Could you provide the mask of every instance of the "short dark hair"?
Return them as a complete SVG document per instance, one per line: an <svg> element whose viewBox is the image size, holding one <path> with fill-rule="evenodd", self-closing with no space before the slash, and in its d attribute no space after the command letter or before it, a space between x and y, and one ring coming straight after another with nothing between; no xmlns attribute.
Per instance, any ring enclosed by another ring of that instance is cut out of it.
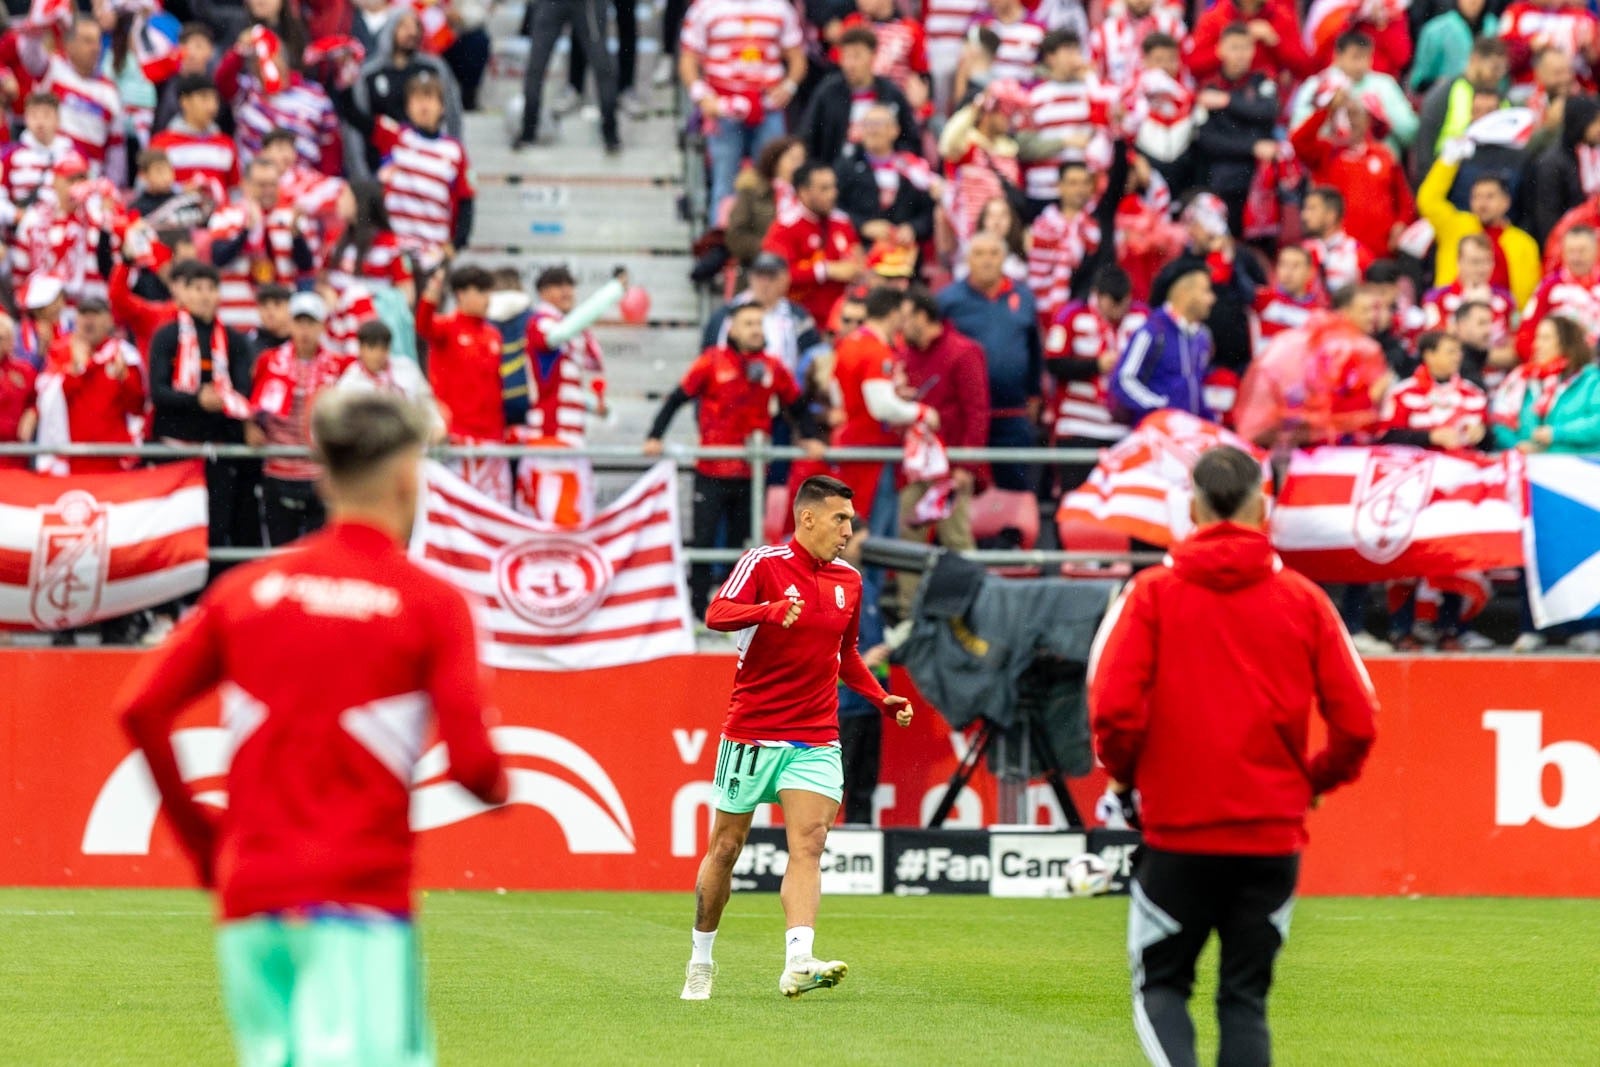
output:
<svg viewBox="0 0 1600 1067"><path fill-rule="evenodd" d="M1240 37L1251 38L1251 33L1246 23L1237 21L1229 24L1222 29L1219 40L1231 37Z"/></svg>
<svg viewBox="0 0 1600 1067"><path fill-rule="evenodd" d="M1584 224L1580 224L1570 227L1563 236L1563 241L1566 237L1575 236L1584 236L1592 239L1597 237L1598 232L1594 226Z"/></svg>
<svg viewBox="0 0 1600 1067"><path fill-rule="evenodd" d="M796 515L806 508L819 504L831 497L839 497L848 500L853 498L853 491L849 485L839 479L826 475L814 475L802 482L796 493L794 503L794 511Z"/></svg>
<svg viewBox="0 0 1600 1067"><path fill-rule="evenodd" d="M262 151L278 143L286 143L298 150L298 141L295 134L291 131L281 127L270 130L263 138L261 144Z"/></svg>
<svg viewBox="0 0 1600 1067"><path fill-rule="evenodd" d="M203 22L193 21L182 24L177 43L182 44L193 38L200 37L215 44L215 35L209 25Z"/></svg>
<svg viewBox="0 0 1600 1067"><path fill-rule="evenodd" d="M936 298L925 286L917 285L912 287L902 294L902 301L908 305L912 313L919 313L930 320L936 322L941 321L942 317Z"/></svg>
<svg viewBox="0 0 1600 1067"><path fill-rule="evenodd" d="M1163 32L1156 31L1148 34L1141 45L1141 54L1147 56L1155 50L1165 48L1177 49L1180 43L1172 36Z"/></svg>
<svg viewBox="0 0 1600 1067"><path fill-rule="evenodd" d="M1473 181L1470 188L1474 189L1480 185L1488 183L1496 185L1505 196L1511 196L1511 186L1505 175L1495 172L1488 172L1479 174Z"/></svg>
<svg viewBox="0 0 1600 1067"><path fill-rule="evenodd" d="M1488 302L1480 300L1467 300L1458 305L1451 319L1458 322L1464 319L1471 313L1477 310L1484 310L1492 316L1494 312L1493 308Z"/></svg>
<svg viewBox="0 0 1600 1067"><path fill-rule="evenodd" d="M1116 263L1110 263L1101 267L1095 274L1092 281L1092 291L1119 303L1127 299L1132 293L1131 278L1126 270Z"/></svg>
<svg viewBox="0 0 1600 1067"><path fill-rule="evenodd" d="M1470 51L1471 55L1479 58L1490 59L1500 58L1504 59L1509 57L1508 47L1504 39L1497 36L1480 36L1474 42Z"/></svg>
<svg viewBox="0 0 1600 1067"><path fill-rule="evenodd" d="M1047 32L1042 39L1037 52L1040 59L1045 59L1055 52L1062 48L1070 47L1082 49L1083 44L1082 39L1076 31L1069 29L1058 29Z"/></svg>
<svg viewBox="0 0 1600 1067"><path fill-rule="evenodd" d="M850 45L858 45L863 46L875 53L878 47L878 39L876 34L870 29L864 26L854 26L841 33L836 46L841 49Z"/></svg>
<svg viewBox="0 0 1600 1067"><path fill-rule="evenodd" d="M576 279L569 268L564 265L557 265L544 269L537 277L535 283L535 291L542 291L551 287L567 285L576 285Z"/></svg>
<svg viewBox="0 0 1600 1067"><path fill-rule="evenodd" d="M1324 205L1334 212L1341 221L1344 217L1346 208L1344 194L1338 189L1331 186L1318 186L1311 189L1306 195L1307 199L1314 197L1322 201Z"/></svg>
<svg viewBox="0 0 1600 1067"><path fill-rule="evenodd" d="M421 446L427 440L428 422L422 412L409 402L387 394L361 391L325 390L314 403L312 415L312 438L315 456L335 482L357 481L369 475L382 464L403 451Z"/></svg>
<svg viewBox="0 0 1600 1067"><path fill-rule="evenodd" d="M191 264L185 273L185 280L190 283L199 282L209 282L213 285L220 285L220 271L214 265L197 260L187 261Z"/></svg>
<svg viewBox="0 0 1600 1067"><path fill-rule="evenodd" d="M480 266L466 265L455 269L448 277L448 286L453 293L468 289L477 289L488 293L492 288L493 279L488 270Z"/></svg>
<svg viewBox="0 0 1600 1067"><path fill-rule="evenodd" d="M140 151L136 159L136 167L138 172L142 173L159 164L170 164L170 159L168 155L163 149L155 148L147 148Z"/></svg>
<svg viewBox="0 0 1600 1067"><path fill-rule="evenodd" d="M1417 356L1420 360L1430 354L1446 341L1459 342L1455 337L1442 331L1429 331L1421 335L1417 344Z"/></svg>
<svg viewBox="0 0 1600 1067"><path fill-rule="evenodd" d="M1233 520L1261 491L1263 478L1261 464L1246 452L1231 445L1220 445L1203 452L1192 471L1192 482L1196 499L1205 510L1221 521Z"/></svg>
<svg viewBox="0 0 1600 1067"><path fill-rule="evenodd" d="M268 283L257 287L256 292L257 304L272 303L287 303L293 294L292 290L288 287L279 283Z"/></svg>
<svg viewBox="0 0 1600 1067"><path fill-rule="evenodd" d="M1348 30L1338 35L1335 41L1335 53L1341 53L1353 48L1363 48L1369 50L1374 49L1374 43L1372 38L1364 32L1357 30Z"/></svg>
<svg viewBox="0 0 1600 1067"><path fill-rule="evenodd" d="M1058 172L1058 181L1065 177L1068 172L1072 170L1081 170L1087 173L1090 169L1088 165L1084 160L1078 159L1069 159L1060 164Z"/></svg>
<svg viewBox="0 0 1600 1067"><path fill-rule="evenodd" d="M493 285L497 290L514 291L522 291L524 284L522 273L518 268L511 266L503 266L492 270Z"/></svg>
<svg viewBox="0 0 1600 1067"><path fill-rule="evenodd" d="M381 320L373 319L364 323L357 329L356 338L359 346L378 347L388 349L392 345L393 334L390 328Z"/></svg>
<svg viewBox="0 0 1600 1067"><path fill-rule="evenodd" d="M1390 258L1383 258L1375 261L1367 267L1363 275L1363 281L1370 284L1379 285L1388 285L1397 284L1401 281L1403 273L1397 261Z"/></svg>
<svg viewBox="0 0 1600 1067"><path fill-rule="evenodd" d="M904 299L904 292L890 286L876 286L867 293L865 300L866 315L870 319L883 320L898 311Z"/></svg>
<svg viewBox="0 0 1600 1067"><path fill-rule="evenodd" d="M81 299L77 306L78 315L97 314L110 314L110 307L106 299L98 296L90 296Z"/></svg>
<svg viewBox="0 0 1600 1067"><path fill-rule="evenodd" d="M59 97L53 92L49 90L36 89L28 94L24 105L25 109L29 107L41 106L59 110L60 104Z"/></svg>
<svg viewBox="0 0 1600 1067"><path fill-rule="evenodd" d="M406 83L404 91L404 99L408 102L414 97L421 95L433 96L442 103L445 99L445 92L441 80L431 72L423 71L412 76Z"/></svg>
<svg viewBox="0 0 1600 1067"><path fill-rule="evenodd" d="M212 79L204 75L186 75L177 79L175 87L176 96L180 100L188 96L203 92L219 93L217 87Z"/></svg>
<svg viewBox="0 0 1600 1067"><path fill-rule="evenodd" d="M1334 290L1330 295L1330 305L1332 309L1337 311L1346 309L1352 305L1356 298L1366 288L1360 282L1342 286Z"/></svg>
<svg viewBox="0 0 1600 1067"><path fill-rule="evenodd" d="M821 161L809 159L797 168L793 176L793 186L797 190L809 187L812 177L819 172L826 171L831 174L837 174L831 164Z"/></svg>

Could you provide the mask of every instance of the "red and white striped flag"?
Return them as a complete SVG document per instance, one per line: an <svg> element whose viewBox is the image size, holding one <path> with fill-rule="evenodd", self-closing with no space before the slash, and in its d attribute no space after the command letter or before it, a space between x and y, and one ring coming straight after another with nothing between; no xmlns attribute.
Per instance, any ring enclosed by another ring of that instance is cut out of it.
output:
<svg viewBox="0 0 1600 1067"><path fill-rule="evenodd" d="M1321 582L1366 582L1404 578L1426 578L1523 565L1522 530L1526 515L1523 458L1515 452L1494 457L1446 453L1396 446L1368 448L1326 447L1294 453L1271 520L1272 541L1286 564Z"/></svg>
<svg viewBox="0 0 1600 1067"><path fill-rule="evenodd" d="M412 539L412 553L431 563L440 574L486 606L485 661L491 666L514 669L583 669L639 662L694 651L694 634L681 562L675 467L665 461L652 468L620 498L581 528L561 528L521 515L482 495L438 463L428 463L425 515Z"/></svg>
<svg viewBox="0 0 1600 1067"><path fill-rule="evenodd" d="M1215 424L1178 410L1161 410L1148 415L1123 441L1103 451L1099 462L1084 485L1064 497L1057 516L1058 524L1085 524L1104 527L1154 545L1167 546L1186 536L1192 525L1189 510L1191 495L1190 474L1201 453L1217 445L1231 445L1255 456L1261 453L1239 436Z"/></svg>
<svg viewBox="0 0 1600 1067"><path fill-rule="evenodd" d="M16 471L0 471L0 627L63 630L122 616L176 599L203 587L207 574L208 502L203 464L195 460L128 472L54 477Z"/></svg>

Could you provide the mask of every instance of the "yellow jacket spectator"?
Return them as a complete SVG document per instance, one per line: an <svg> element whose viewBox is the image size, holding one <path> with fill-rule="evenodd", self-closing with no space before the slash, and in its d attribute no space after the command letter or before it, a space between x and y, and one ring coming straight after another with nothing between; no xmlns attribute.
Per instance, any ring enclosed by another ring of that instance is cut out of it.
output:
<svg viewBox="0 0 1600 1067"><path fill-rule="evenodd" d="M1436 286L1451 285L1458 276L1457 252L1461 237L1481 233L1489 236L1495 252L1495 266L1491 284L1509 289L1519 308L1531 298L1541 279L1540 248L1531 235L1509 223L1508 215L1512 202L1509 186L1500 175L1485 173L1473 179L1468 212L1455 208L1448 196L1458 173L1467 141L1448 142L1416 193L1418 212L1433 226L1436 233Z"/></svg>

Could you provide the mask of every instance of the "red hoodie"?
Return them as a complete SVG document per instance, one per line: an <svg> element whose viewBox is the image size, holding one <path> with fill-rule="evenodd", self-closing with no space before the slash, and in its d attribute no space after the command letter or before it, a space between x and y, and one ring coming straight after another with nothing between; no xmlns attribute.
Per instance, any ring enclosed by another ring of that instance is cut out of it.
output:
<svg viewBox="0 0 1600 1067"><path fill-rule="evenodd" d="M1299 852L1307 840L1304 817L1314 798L1357 777L1374 740L1377 703L1370 681L1330 600L1315 584L1283 566L1262 530L1222 522L1202 528L1172 549L1169 564L1139 573L1108 615L1095 642L1089 670L1091 719L1099 757L1113 779L1138 787L1146 841L1154 847L1182 853L1283 855ZM1309 750L1309 721L1314 707L1327 724L1327 746L1313 755Z"/></svg>

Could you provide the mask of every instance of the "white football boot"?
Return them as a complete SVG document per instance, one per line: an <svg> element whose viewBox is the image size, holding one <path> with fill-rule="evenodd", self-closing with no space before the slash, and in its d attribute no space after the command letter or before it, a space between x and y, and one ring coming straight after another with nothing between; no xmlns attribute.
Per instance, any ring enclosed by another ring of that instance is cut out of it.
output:
<svg viewBox="0 0 1600 1067"><path fill-rule="evenodd" d="M711 998L713 982L716 972L716 964L691 963L687 966L685 983L679 999L687 1001L705 1001Z"/></svg>
<svg viewBox="0 0 1600 1067"><path fill-rule="evenodd" d="M840 960L822 961L812 957L798 957L788 961L786 968L780 978L779 989L784 996L792 999L816 989L832 988L844 979L848 971L848 965Z"/></svg>

